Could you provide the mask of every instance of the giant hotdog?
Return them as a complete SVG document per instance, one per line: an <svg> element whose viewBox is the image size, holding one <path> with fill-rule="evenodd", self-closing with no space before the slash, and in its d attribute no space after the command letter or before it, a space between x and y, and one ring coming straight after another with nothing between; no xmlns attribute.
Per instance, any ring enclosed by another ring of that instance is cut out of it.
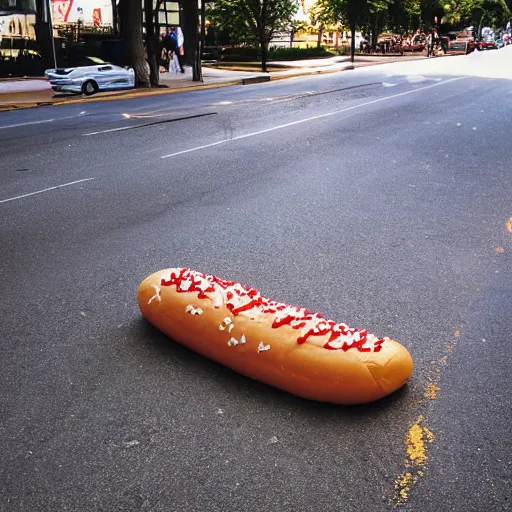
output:
<svg viewBox="0 0 512 512"><path fill-rule="evenodd" d="M147 278L139 286L138 301L141 312L147 320L176 341L244 375L304 398L340 404L359 404L371 402L392 393L404 384L412 373L413 364L410 354L403 346L389 338L379 338L361 329L353 329L344 324L324 319L320 314L311 312L304 308L294 307L268 299L253 288L184 268L161 270Z"/></svg>

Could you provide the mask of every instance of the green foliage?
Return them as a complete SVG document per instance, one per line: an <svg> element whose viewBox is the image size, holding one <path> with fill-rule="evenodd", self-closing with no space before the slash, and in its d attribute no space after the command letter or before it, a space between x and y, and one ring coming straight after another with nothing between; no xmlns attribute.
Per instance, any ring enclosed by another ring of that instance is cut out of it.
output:
<svg viewBox="0 0 512 512"><path fill-rule="evenodd" d="M296 60L315 58L332 57L333 53L323 48L277 48L269 48L268 56L269 60L277 61ZM235 48L226 48L222 50L220 60L224 62L257 62L261 61L261 49L257 47L237 47Z"/></svg>
<svg viewBox="0 0 512 512"><path fill-rule="evenodd" d="M497 28L503 28L512 17L505 0L317 0L316 4L311 10L311 24L321 30L349 30L354 27L365 32L377 33L382 30L397 32L411 32L419 28L428 31L432 29L436 16L438 24L458 30L474 24L478 28L486 25ZM296 30L306 29L304 22L292 21L297 8L297 0L217 0L209 10L207 16L211 23L211 28L218 34L225 34L221 41L233 45L268 45L273 36L280 30L292 27Z"/></svg>
<svg viewBox="0 0 512 512"><path fill-rule="evenodd" d="M354 24L361 29L370 24L381 26L393 31L412 31L419 27L429 30L433 27L435 16L439 23L448 24L458 28L463 28L473 23L480 25L485 24L497 27L504 27L512 17L511 13L507 6L506 0L318 0L315 11L315 17L324 24L331 23L348 26Z"/></svg>
<svg viewBox="0 0 512 512"><path fill-rule="evenodd" d="M276 32L284 29L290 25L298 8L297 0L217 0L212 7L208 10L207 17L211 24L212 28L228 32L230 35L232 44L268 44Z"/></svg>
<svg viewBox="0 0 512 512"><path fill-rule="evenodd" d="M323 48L318 48L271 48L269 52L269 59L274 61L285 60L299 60L303 59L316 58L331 57L334 55Z"/></svg>

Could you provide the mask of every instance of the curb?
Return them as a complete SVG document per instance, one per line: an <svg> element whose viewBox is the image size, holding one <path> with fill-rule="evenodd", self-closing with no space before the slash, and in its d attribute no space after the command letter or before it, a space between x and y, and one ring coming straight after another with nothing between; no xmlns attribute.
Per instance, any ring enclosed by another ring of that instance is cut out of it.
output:
<svg viewBox="0 0 512 512"><path fill-rule="evenodd" d="M106 96L96 97L82 98L74 100L64 100L50 103L55 106L60 105L78 104L83 103L97 102L114 101L126 99L132 99L141 97L165 95L191 91L212 89L226 87L234 85L241 85L241 80L234 80L226 82L222 82L214 84L204 84L196 86L177 88L145 89L139 92L131 92L124 94L115 94Z"/></svg>
<svg viewBox="0 0 512 512"><path fill-rule="evenodd" d="M242 85L242 80L233 80L226 82L221 82L213 84L204 84L196 86L177 88L146 89L122 94L115 94L103 96L66 100L66 99L47 102L32 102L13 104L0 105L0 112L28 109L43 106L52 106L69 105L96 102L117 101L126 99L130 99L142 97L170 94L200 90L214 89L236 85Z"/></svg>
<svg viewBox="0 0 512 512"><path fill-rule="evenodd" d="M56 103L52 102L45 101L43 102L29 102L16 104L12 104L0 105L0 113L3 112L22 110L44 106L52 106Z"/></svg>
<svg viewBox="0 0 512 512"><path fill-rule="evenodd" d="M302 77L308 76L317 75L331 74L356 69L352 64L343 68L331 70L321 70L313 71L302 73L298 73L286 75L270 77L270 81L284 80L286 79Z"/></svg>

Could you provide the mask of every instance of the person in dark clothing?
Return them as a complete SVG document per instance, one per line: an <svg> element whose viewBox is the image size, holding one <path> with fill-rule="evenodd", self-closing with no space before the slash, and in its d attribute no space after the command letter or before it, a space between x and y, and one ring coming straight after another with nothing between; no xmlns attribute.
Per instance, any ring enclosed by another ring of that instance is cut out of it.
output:
<svg viewBox="0 0 512 512"><path fill-rule="evenodd" d="M182 33L180 34L181 29L176 30L175 28L171 28L170 37L172 40L172 44L174 49L172 50L177 57L181 73L185 73L183 66L183 44L182 37Z"/></svg>
<svg viewBox="0 0 512 512"><path fill-rule="evenodd" d="M431 39L429 43L429 50L428 54L429 56L434 54L434 50L436 50L436 54L439 47L440 40L438 32L436 27L435 26L431 35Z"/></svg>
<svg viewBox="0 0 512 512"><path fill-rule="evenodd" d="M169 29L167 29L164 35L163 33L160 41L161 47L161 59L164 67L168 73L169 71L169 67L172 60L172 53L175 49L174 43L171 37Z"/></svg>

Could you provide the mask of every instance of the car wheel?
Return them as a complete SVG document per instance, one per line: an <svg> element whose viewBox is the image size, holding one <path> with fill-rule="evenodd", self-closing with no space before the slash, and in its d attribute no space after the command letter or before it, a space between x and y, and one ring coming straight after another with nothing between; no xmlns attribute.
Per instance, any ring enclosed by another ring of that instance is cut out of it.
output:
<svg viewBox="0 0 512 512"><path fill-rule="evenodd" d="M87 96L90 96L98 92L98 86L96 82L92 80L88 80L82 84L82 93Z"/></svg>

